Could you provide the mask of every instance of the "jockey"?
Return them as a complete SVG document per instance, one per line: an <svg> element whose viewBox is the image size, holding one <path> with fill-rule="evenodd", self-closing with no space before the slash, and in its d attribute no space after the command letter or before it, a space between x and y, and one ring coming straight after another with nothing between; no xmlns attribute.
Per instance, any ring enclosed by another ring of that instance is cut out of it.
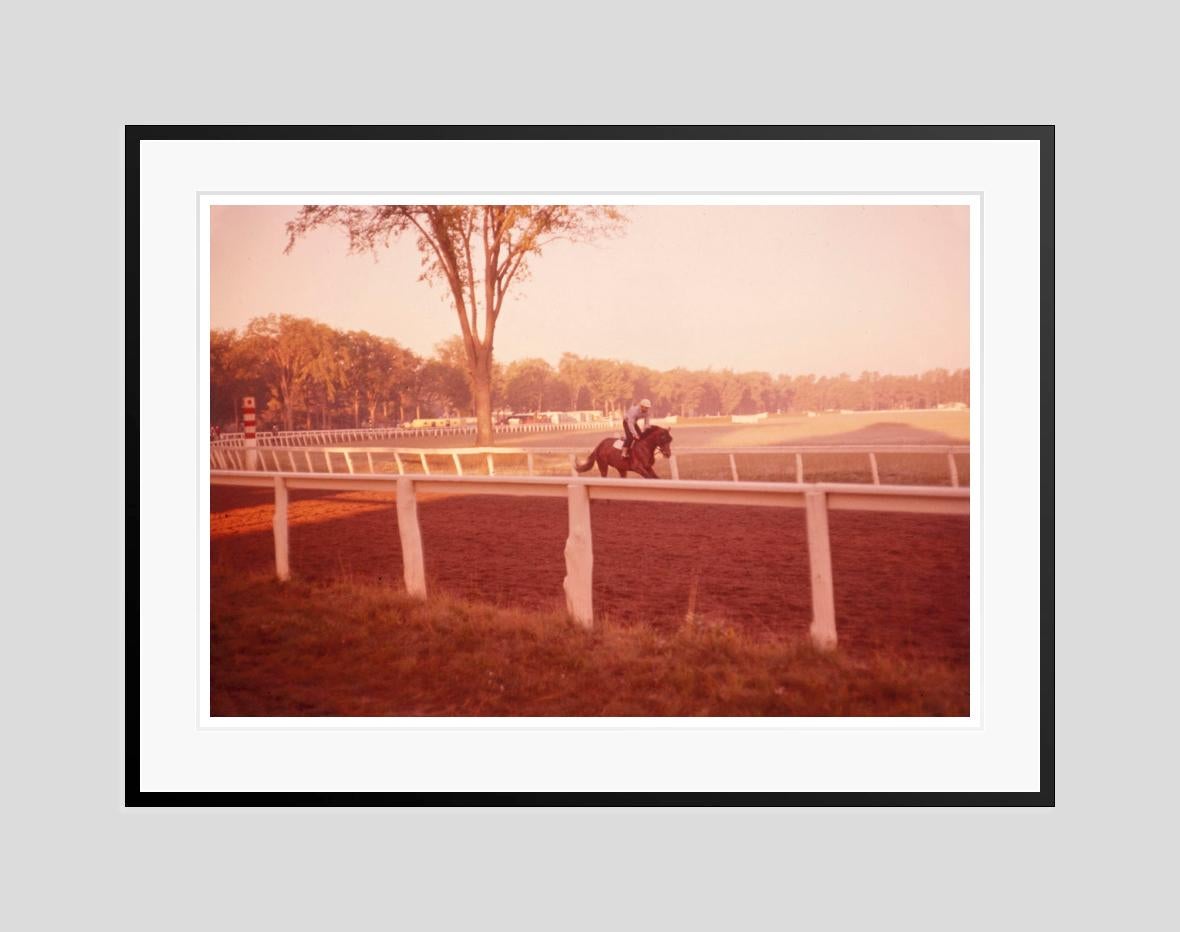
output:
<svg viewBox="0 0 1180 932"><path fill-rule="evenodd" d="M644 398L636 405L631 406L624 414L623 424L625 439L624 437L623 455L629 457L631 444L642 432L638 422L643 421L643 430L650 425L650 412L651 403L649 399Z"/></svg>

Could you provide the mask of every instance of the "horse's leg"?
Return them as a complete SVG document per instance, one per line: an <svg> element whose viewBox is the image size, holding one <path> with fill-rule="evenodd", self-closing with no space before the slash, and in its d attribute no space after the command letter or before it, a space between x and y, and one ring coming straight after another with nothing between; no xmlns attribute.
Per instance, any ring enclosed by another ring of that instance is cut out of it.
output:
<svg viewBox="0 0 1180 932"><path fill-rule="evenodd" d="M602 459L600 459L597 461L600 472L601 477L607 477L609 469L609 465L607 461Z"/></svg>

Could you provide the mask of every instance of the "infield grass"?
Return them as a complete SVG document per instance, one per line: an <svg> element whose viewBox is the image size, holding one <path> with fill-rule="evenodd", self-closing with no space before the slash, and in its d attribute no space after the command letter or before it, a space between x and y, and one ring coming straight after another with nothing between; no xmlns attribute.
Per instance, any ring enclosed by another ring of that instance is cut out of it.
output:
<svg viewBox="0 0 1180 932"><path fill-rule="evenodd" d="M447 598L419 602L397 589L349 581L277 583L270 575L233 575L215 567L212 591L212 715L217 716L943 716L968 714L962 669L883 650L869 659L854 659L841 652L819 653L806 642L756 639L719 624L692 623L672 632L601 624L591 633L574 627L561 612L537 613L482 606Z"/></svg>

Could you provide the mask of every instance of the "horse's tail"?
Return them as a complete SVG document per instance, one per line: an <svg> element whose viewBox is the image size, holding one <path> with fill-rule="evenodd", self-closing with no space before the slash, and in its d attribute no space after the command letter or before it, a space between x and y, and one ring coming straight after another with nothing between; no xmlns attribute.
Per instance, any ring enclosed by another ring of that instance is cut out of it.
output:
<svg viewBox="0 0 1180 932"><path fill-rule="evenodd" d="M575 468L578 473L583 473L592 469L595 464L596 459L595 455L596 451L591 451L591 453L585 462L586 463L575 462Z"/></svg>

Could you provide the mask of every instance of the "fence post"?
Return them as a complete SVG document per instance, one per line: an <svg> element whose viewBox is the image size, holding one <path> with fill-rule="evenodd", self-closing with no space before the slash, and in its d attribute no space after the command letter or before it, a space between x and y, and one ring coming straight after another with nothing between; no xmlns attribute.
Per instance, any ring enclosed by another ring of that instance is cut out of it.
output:
<svg viewBox="0 0 1180 932"><path fill-rule="evenodd" d="M679 480L678 463L675 453L669 458L671 475L673 480Z"/></svg>
<svg viewBox="0 0 1180 932"><path fill-rule="evenodd" d="M288 492L285 478L275 477L274 481L275 489L275 503L273 523L276 571L277 578L281 581L286 581L290 578L289 555Z"/></svg>
<svg viewBox="0 0 1180 932"><path fill-rule="evenodd" d="M878 465L875 452L870 452L869 456L873 482L876 486L880 484Z"/></svg>
<svg viewBox="0 0 1180 932"><path fill-rule="evenodd" d="M729 453L729 462L731 469L732 477L735 482L739 481L738 472L734 453Z"/></svg>
<svg viewBox="0 0 1180 932"><path fill-rule="evenodd" d="M568 507L569 531L564 551L567 571L563 584L568 612L572 618L580 627L589 630L593 627L593 553L588 486L578 483L568 485Z"/></svg>
<svg viewBox="0 0 1180 932"><path fill-rule="evenodd" d="M819 491L807 491L805 495L813 616L810 633L813 644L820 649L834 649L837 644L833 583L826 493Z"/></svg>
<svg viewBox="0 0 1180 932"><path fill-rule="evenodd" d="M462 477L463 473L462 466L458 454L454 453L452 456L456 470L456 474Z"/></svg>
<svg viewBox="0 0 1180 932"><path fill-rule="evenodd" d="M803 483L803 466L802 455L798 453L795 454L796 476L796 483Z"/></svg>
<svg viewBox="0 0 1180 932"><path fill-rule="evenodd" d="M959 480L957 466L952 452L947 454L952 487L959 487Z"/></svg>
<svg viewBox="0 0 1180 932"><path fill-rule="evenodd" d="M494 461L493 454L489 452L486 455L488 474L490 476L495 476Z"/></svg>
<svg viewBox="0 0 1180 932"><path fill-rule="evenodd" d="M258 445L256 435L256 421L255 398L245 396L242 400L242 418L244 427L246 454L246 468L253 471L258 469Z"/></svg>
<svg viewBox="0 0 1180 932"><path fill-rule="evenodd" d="M527 459L528 473L529 477L534 475L534 456L532 452L528 452L526 455Z"/></svg>
<svg viewBox="0 0 1180 932"><path fill-rule="evenodd" d="M399 534L403 556L404 578L407 592L413 597L426 598L426 586L422 540L418 521L416 495L412 478L402 476L397 481L396 502Z"/></svg>

